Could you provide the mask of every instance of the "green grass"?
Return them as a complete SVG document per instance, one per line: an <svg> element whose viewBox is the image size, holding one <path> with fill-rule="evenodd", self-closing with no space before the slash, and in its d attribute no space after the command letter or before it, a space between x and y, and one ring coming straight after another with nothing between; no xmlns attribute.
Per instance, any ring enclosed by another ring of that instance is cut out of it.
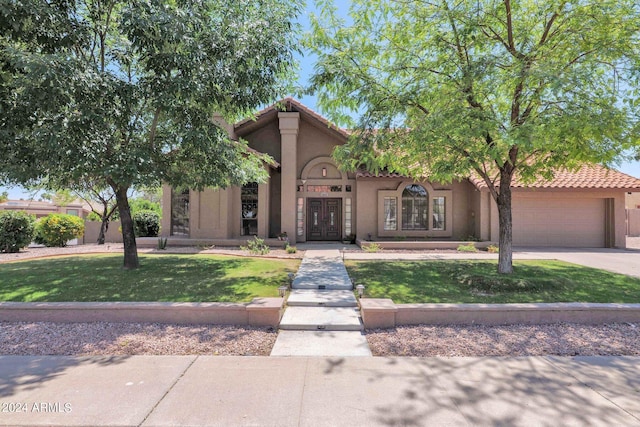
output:
<svg viewBox="0 0 640 427"><path fill-rule="evenodd" d="M131 271L122 270L122 255L91 255L33 260L0 264L0 301L35 302L67 302L148 301L171 302L246 302L255 297L278 297L277 287L287 283L287 273L297 271L300 260L283 260L225 256L195 255L140 255L141 268Z"/></svg>
<svg viewBox="0 0 640 427"><path fill-rule="evenodd" d="M344 262L354 283L365 284L365 296L373 298L390 298L396 303L525 303L578 302L609 303L640 303L640 279L559 261L514 261L514 275L504 276L498 274L496 261L451 260L446 261L390 262L368 261L350 261Z"/></svg>

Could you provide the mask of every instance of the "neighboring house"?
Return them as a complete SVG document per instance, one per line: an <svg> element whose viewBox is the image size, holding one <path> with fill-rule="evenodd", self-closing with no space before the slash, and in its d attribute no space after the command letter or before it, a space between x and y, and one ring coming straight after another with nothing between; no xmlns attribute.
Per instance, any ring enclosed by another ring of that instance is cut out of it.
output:
<svg viewBox="0 0 640 427"><path fill-rule="evenodd" d="M471 237L498 242L498 215L496 205L483 182L471 178L447 184L427 181L417 182L393 173L373 174L367 171L341 172L331 156L334 147L346 143L348 132L333 126L324 118L290 97L281 102L287 110L272 106L260 112L255 119L248 119L227 127L232 137L246 139L251 149L269 154L278 164L269 168L269 182L217 190L175 192L168 186L164 185L162 230L163 236L179 236L194 239L231 240L252 236L273 237L286 233L290 242L336 241L353 234L360 239L398 240L466 240ZM640 191L640 179L598 166L591 166L574 173L559 172L553 181L541 181L528 186L513 185L513 244L520 246L626 247L625 194L631 191Z"/></svg>
<svg viewBox="0 0 640 427"><path fill-rule="evenodd" d="M3 203L0 203L0 210L24 211L35 216L37 219L53 213L63 213L78 216L85 218L91 211L89 207L78 201L62 206L58 206L50 202L27 200L9 200Z"/></svg>

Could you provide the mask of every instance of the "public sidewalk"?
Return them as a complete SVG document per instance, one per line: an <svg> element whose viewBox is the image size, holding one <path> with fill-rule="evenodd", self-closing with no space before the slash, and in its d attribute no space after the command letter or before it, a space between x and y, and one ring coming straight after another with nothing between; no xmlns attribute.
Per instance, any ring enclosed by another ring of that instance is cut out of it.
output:
<svg viewBox="0 0 640 427"><path fill-rule="evenodd" d="M308 358L188 356L79 357L20 357L2 356L0 360L0 425L23 426L55 425L76 426L319 426L500 426L640 426L640 357L600 357L570 358L548 357L504 358Z"/></svg>

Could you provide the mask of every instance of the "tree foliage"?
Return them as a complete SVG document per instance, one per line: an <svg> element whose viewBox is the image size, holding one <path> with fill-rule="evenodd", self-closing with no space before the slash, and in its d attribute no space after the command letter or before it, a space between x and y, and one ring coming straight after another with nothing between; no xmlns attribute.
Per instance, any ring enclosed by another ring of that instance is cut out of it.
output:
<svg viewBox="0 0 640 427"><path fill-rule="evenodd" d="M290 80L296 28L290 23L300 8L298 0L284 3L268 0L227 2L184 0L177 1L143 0L9 1L0 5L0 181L30 185L46 179L54 188L75 188L87 181L102 183L115 193L121 219L125 249L125 268L137 268L138 261L127 191L138 186L158 186L162 182L199 189L205 186L224 186L265 179L264 159L248 151L244 142L233 141L212 119L214 112L232 120L286 94Z"/></svg>
<svg viewBox="0 0 640 427"><path fill-rule="evenodd" d="M35 217L24 212L18 211L0 211L0 252L15 253L28 246L31 242L33 237Z"/></svg>
<svg viewBox="0 0 640 427"><path fill-rule="evenodd" d="M493 0L424 2L420 1L354 0L349 12L350 22L342 20L329 0L320 2L322 17L313 19L313 32L306 43L319 57L313 82L323 110L338 123L358 126L349 143L337 150L335 156L348 170L363 165L374 171L386 168L414 178L444 182L476 176L485 182L498 206L500 225L500 272L511 273L511 183L515 176L526 183L539 177L550 178L558 168L576 168L586 162L613 164L625 149L638 142L640 95L638 67L640 12L634 0L571 0L527 1ZM357 124L348 119L355 111L361 116Z"/></svg>

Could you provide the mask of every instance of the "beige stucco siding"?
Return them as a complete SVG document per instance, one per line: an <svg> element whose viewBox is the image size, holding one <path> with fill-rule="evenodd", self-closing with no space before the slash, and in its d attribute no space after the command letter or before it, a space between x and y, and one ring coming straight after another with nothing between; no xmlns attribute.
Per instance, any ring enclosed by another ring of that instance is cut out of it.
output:
<svg viewBox="0 0 640 427"><path fill-rule="evenodd" d="M226 238L230 233L233 224L229 212L229 206L232 201L232 196L233 190L229 189L225 190L217 190L208 188L201 192L191 191L190 196L190 238Z"/></svg>
<svg viewBox="0 0 640 427"><path fill-rule="evenodd" d="M242 137L248 142L249 147L261 153L269 154L275 160L280 163L282 159L281 153L280 132L278 125L278 121L275 120Z"/></svg>
<svg viewBox="0 0 640 427"><path fill-rule="evenodd" d="M297 173L299 178L304 167L311 161L316 158L321 157L331 156L333 150L336 145L340 145L344 143L344 139L339 139L333 132L328 129L321 129L311 124L304 118L300 120L300 129L298 137Z"/></svg>
<svg viewBox="0 0 640 427"><path fill-rule="evenodd" d="M374 178L360 178L357 182L357 218L358 224L357 235L361 238L367 238L369 233L373 237L390 237L394 236L419 237L434 237L462 239L474 233L474 224L471 216L474 188L468 181L456 182L450 184L422 183L427 188L430 197L441 195L447 197L446 224L446 229L441 231L432 230L429 223L429 230L423 231L408 231L400 229L394 232L384 232L383 227L383 219L380 214L381 204L381 198L391 192L395 192L398 196L398 215L401 215L401 192L405 185L412 182L406 179Z"/></svg>

